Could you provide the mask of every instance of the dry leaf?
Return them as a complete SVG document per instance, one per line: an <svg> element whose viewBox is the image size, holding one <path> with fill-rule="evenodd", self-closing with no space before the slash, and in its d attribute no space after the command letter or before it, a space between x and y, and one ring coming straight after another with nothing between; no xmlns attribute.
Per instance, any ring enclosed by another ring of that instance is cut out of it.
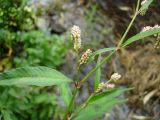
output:
<svg viewBox="0 0 160 120"><path fill-rule="evenodd" d="M150 92L144 97L143 102L144 106L150 99L157 91L158 90L154 90Z"/></svg>

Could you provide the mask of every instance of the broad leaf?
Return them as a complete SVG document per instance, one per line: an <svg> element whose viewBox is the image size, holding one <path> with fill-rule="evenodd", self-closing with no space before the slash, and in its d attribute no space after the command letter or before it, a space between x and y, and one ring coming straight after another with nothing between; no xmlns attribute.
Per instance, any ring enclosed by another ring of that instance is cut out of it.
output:
<svg viewBox="0 0 160 120"><path fill-rule="evenodd" d="M96 90L100 82L101 74L101 67L99 67L96 71L96 73L94 85L94 90ZM100 62L101 56L100 54L97 61L97 66Z"/></svg>
<svg viewBox="0 0 160 120"><path fill-rule="evenodd" d="M107 52L115 50L115 47L110 47L112 48L106 48L100 49L92 53L87 61L87 62L91 62L91 61L95 59L93 58L97 55Z"/></svg>
<svg viewBox="0 0 160 120"><path fill-rule="evenodd" d="M1 73L0 74L0 85L28 85L45 86L58 85L64 83L72 81L67 77L61 73L53 69L46 67L38 66L40 67L27 67L19 68L8 71Z"/></svg>
<svg viewBox="0 0 160 120"><path fill-rule="evenodd" d="M152 29L144 32L141 32L137 34L125 41L122 45L122 47L125 47L134 42L149 36L160 33L160 28L154 28L156 29Z"/></svg>

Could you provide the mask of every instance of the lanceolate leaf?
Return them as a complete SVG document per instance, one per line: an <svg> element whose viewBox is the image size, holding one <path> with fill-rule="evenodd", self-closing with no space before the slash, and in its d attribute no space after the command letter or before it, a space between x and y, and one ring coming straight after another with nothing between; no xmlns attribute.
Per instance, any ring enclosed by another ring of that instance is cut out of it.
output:
<svg viewBox="0 0 160 120"><path fill-rule="evenodd" d="M142 6L140 9L140 11L147 10L149 6L153 1L154 0L146 0L146 1Z"/></svg>
<svg viewBox="0 0 160 120"><path fill-rule="evenodd" d="M160 28L154 28L156 29L152 29L144 32L141 32L137 34L125 41L122 45L122 47L125 47L134 42L149 36L160 33Z"/></svg>
<svg viewBox="0 0 160 120"><path fill-rule="evenodd" d="M116 99L113 99L109 101L104 101L100 103L97 102L96 104L90 104L85 108L81 111L80 112L75 120L93 120L97 118L102 116L104 114L110 110L117 104L119 104L124 102L127 100L118 99L120 100Z"/></svg>
<svg viewBox="0 0 160 120"><path fill-rule="evenodd" d="M116 88L114 89L100 93L94 96L90 99L89 103L93 103L99 101L101 101L105 99L105 100L109 100L119 96L120 95L126 91L128 91L132 89L130 88Z"/></svg>
<svg viewBox="0 0 160 120"><path fill-rule="evenodd" d="M112 48L106 48L100 49L92 53L88 60L86 61L91 62L94 58L95 56L103 53L115 50L115 47L110 47Z"/></svg>
<svg viewBox="0 0 160 120"><path fill-rule="evenodd" d="M121 88L117 88L104 92L100 93L95 96L92 97L89 101L88 105L84 108L78 112L78 116L77 117L75 120L92 120L96 118L100 117L105 113L112 109L116 104L122 103L126 101L125 99L121 99L117 98L119 95L128 90L129 90L131 89Z"/></svg>
<svg viewBox="0 0 160 120"><path fill-rule="evenodd" d="M40 67L27 67L19 68L8 71L1 73L0 74L0 85L28 85L45 86L58 85L64 83L72 81L67 77L61 73L53 69L46 67L38 66Z"/></svg>

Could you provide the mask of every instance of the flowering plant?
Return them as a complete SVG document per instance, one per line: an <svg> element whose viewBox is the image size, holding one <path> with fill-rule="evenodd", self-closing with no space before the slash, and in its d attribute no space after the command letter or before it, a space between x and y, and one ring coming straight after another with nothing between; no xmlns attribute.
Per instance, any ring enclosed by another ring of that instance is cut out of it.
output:
<svg viewBox="0 0 160 120"><path fill-rule="evenodd" d="M68 120L72 119L77 120L91 120L97 118L101 116L117 104L122 103L126 101L126 99L117 99L117 96L130 89L122 88L114 88L116 87L114 83L121 78L121 75L115 72L106 83L100 83L100 69L103 64L107 63L116 52L126 47L132 43L136 41L152 35L158 36L157 38L156 47L160 46L159 45L159 39L160 27L157 25L153 27L146 27L139 33L135 35L128 39L126 37L134 21L138 15L144 15L149 7L153 0L145 0L141 2L141 8L140 5L140 0L138 0L136 10L134 15L124 34L123 35L118 44L117 47L107 48L101 49L93 52L88 48L80 58L79 54L79 50L81 47L81 31L79 27L74 25L71 29L71 37L73 41L74 49L76 55L77 77L74 81L67 77L59 71L46 67L38 66L40 67L27 67L14 69L0 74L0 86L23 85L48 86L57 85L59 89L61 94L61 98L62 98L65 104L63 107L64 112L55 119L61 119ZM83 86L90 76L94 74L96 71L96 79L94 82L94 91L90 94L86 100L79 105L76 104L75 100L78 92L80 92L81 87ZM106 56L102 61L99 59L97 60L97 64L81 81L79 77L80 69L86 62L93 60L95 56L103 54L105 52L109 52L108 56ZM69 83L74 84L74 89L72 92L69 86Z"/></svg>

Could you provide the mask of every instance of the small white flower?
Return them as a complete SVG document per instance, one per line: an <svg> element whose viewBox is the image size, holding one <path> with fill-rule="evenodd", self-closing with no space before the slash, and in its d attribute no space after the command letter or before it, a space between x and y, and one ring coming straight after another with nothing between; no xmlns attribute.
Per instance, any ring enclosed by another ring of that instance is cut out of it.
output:
<svg viewBox="0 0 160 120"><path fill-rule="evenodd" d="M106 87L107 89L111 89L115 87L115 84L107 84Z"/></svg>
<svg viewBox="0 0 160 120"><path fill-rule="evenodd" d="M116 82L118 80L122 77L121 76L119 73L116 73L112 74L110 79Z"/></svg>
<svg viewBox="0 0 160 120"><path fill-rule="evenodd" d="M143 28L141 32L144 32L152 29L152 27L148 26L147 26Z"/></svg>
<svg viewBox="0 0 160 120"><path fill-rule="evenodd" d="M78 38L76 37L80 38L81 34L81 31L79 27L75 25L71 28L71 33L74 38Z"/></svg>
<svg viewBox="0 0 160 120"><path fill-rule="evenodd" d="M75 25L71 28L71 35L74 41L74 49L79 50L77 49L81 48L81 31L79 27Z"/></svg>
<svg viewBox="0 0 160 120"><path fill-rule="evenodd" d="M158 24L154 26L153 29L158 28L160 28L160 26Z"/></svg>
<svg viewBox="0 0 160 120"><path fill-rule="evenodd" d="M111 84L107 83L103 83L103 82L99 84L97 89L96 92L97 93L104 90L109 89L111 89L115 87L115 84L109 83Z"/></svg>
<svg viewBox="0 0 160 120"><path fill-rule="evenodd" d="M105 87L105 83L103 82L99 84L97 90L95 92L97 93L104 89Z"/></svg>
<svg viewBox="0 0 160 120"><path fill-rule="evenodd" d="M152 29L160 28L160 26L158 25L153 26L155 27L148 26L144 27L141 32L145 32L149 30L154 30Z"/></svg>

